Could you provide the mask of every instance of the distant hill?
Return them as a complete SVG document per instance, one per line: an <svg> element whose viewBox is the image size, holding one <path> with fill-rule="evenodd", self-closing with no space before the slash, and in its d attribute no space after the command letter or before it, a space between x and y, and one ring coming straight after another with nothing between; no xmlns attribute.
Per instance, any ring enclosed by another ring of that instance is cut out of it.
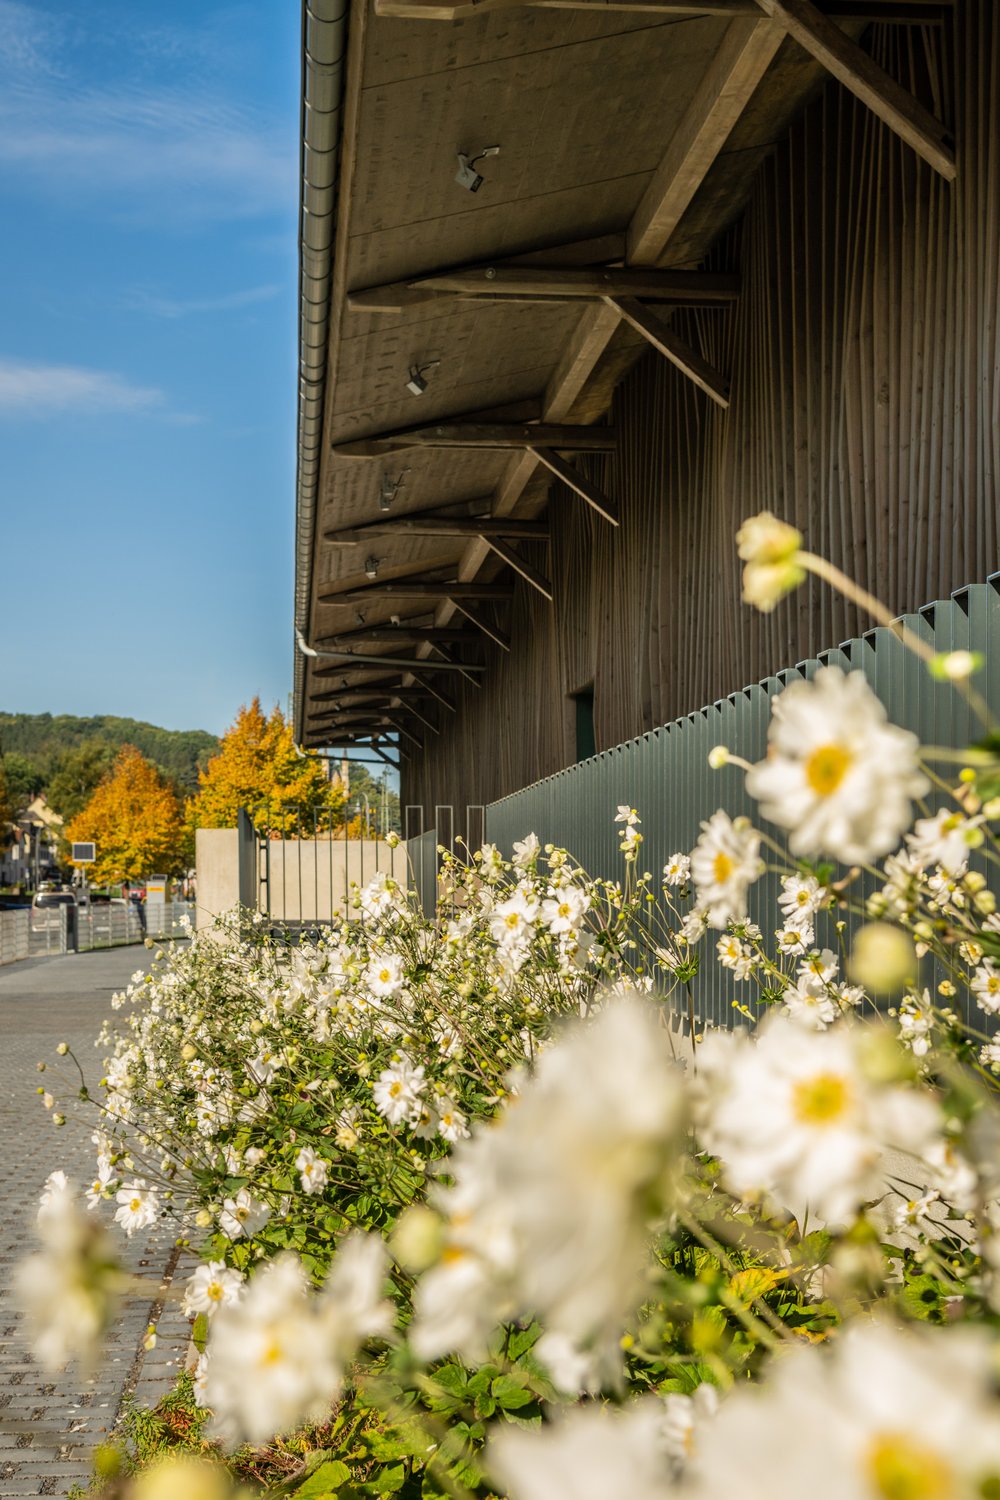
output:
<svg viewBox="0 0 1000 1500"><path fill-rule="evenodd" d="M68 715L6 713L0 710L0 751L5 754L19 753L41 767L51 768L62 754L86 741L99 741L116 750L123 744L132 744L188 791L196 791L198 783L198 771L219 748L219 738L201 730L173 731L131 719L107 715L84 717Z"/></svg>

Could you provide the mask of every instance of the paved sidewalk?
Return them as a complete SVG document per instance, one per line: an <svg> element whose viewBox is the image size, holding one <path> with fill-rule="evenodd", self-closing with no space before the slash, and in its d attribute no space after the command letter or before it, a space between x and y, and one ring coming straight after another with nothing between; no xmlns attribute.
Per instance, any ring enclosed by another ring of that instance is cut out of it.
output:
<svg viewBox="0 0 1000 1500"><path fill-rule="evenodd" d="M90 1482L94 1446L106 1440L126 1391L150 1403L173 1383L186 1344L187 1322L172 1307L160 1321L157 1349L148 1355L141 1348L158 1287L170 1259L175 1233L168 1223L135 1236L128 1244L127 1259L132 1269L150 1279L150 1298L130 1300L114 1331L104 1367L96 1377L84 1383L73 1370L55 1377L33 1363L12 1289L14 1265L32 1249L38 1195L49 1172L61 1166L77 1183L87 1184L93 1176L93 1112L67 1098L75 1075L54 1052L62 1039L72 1044L92 1085L98 1081L101 1053L93 1047L101 1021L111 1012L111 994L125 987L135 970L147 970L153 954L138 946L107 951L29 960L0 968L0 1496L66 1495L71 1486ZM57 1129L35 1091L41 1082L66 1104L67 1125ZM44 1060L49 1070L39 1077L37 1061ZM124 1249L125 1238L112 1226Z"/></svg>

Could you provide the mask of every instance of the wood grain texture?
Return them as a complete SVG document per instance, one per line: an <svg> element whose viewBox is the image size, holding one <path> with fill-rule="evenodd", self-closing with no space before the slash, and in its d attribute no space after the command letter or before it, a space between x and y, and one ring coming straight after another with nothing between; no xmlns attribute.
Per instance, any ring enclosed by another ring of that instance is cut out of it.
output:
<svg viewBox="0 0 1000 1500"><path fill-rule="evenodd" d="M484 641L488 670L477 695L458 687L457 713L431 755L403 755L404 800L456 806L490 801L574 761L572 694L593 684L597 747L608 748L865 630L871 622L823 587L809 583L766 617L742 606L734 534L743 517L767 506L802 528L809 542L901 613L983 577L1000 566L997 490L1000 466L1000 25L991 0L962 0L952 28L908 34L884 26L870 37L876 61L950 127L956 141L957 181L948 185L836 81L829 83L760 169L747 212L712 253L710 269L740 268L744 289L737 308L678 312L671 327L731 379L731 405L723 411L656 353L646 354L617 389L610 416L620 436L616 453L582 455L573 463L619 503L621 526L613 529L558 482L551 489L547 570L556 587L552 606L520 583L503 618L512 646L505 656Z"/></svg>

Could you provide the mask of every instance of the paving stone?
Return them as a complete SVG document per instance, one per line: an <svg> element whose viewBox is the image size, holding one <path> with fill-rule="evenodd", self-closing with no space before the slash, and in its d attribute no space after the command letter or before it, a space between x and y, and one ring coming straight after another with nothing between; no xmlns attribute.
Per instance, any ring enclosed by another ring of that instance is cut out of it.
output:
<svg viewBox="0 0 1000 1500"><path fill-rule="evenodd" d="M73 1098L76 1072L54 1052L60 1040L70 1042L91 1082L96 1080L101 1054L94 1046L101 1021L111 1012L111 994L125 987L135 970L147 970L152 957L143 947L30 960L0 968L0 1495L6 1500L41 1494L65 1497L73 1485L86 1485L91 1478L93 1448L112 1432L125 1390L150 1405L171 1387L184 1361L190 1325L172 1303L158 1321L157 1347L148 1353L142 1348L158 1289L173 1252L175 1230L169 1222L156 1225L126 1241L113 1226L129 1268L149 1278L149 1296L129 1300L113 1333L105 1366L90 1379L72 1371L57 1376L36 1366L13 1291L15 1265L33 1249L38 1196L48 1174L59 1167L78 1183L90 1182L94 1168L90 1136L96 1117ZM68 1123L57 1129L35 1091L41 1082L58 1098ZM38 1076L36 1062L46 1061L46 1074ZM174 1275L186 1276L187 1265Z"/></svg>

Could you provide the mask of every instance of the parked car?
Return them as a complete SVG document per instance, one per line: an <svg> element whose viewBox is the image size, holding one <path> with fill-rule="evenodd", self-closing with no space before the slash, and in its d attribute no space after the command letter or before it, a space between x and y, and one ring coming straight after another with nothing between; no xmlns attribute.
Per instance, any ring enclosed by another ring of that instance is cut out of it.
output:
<svg viewBox="0 0 1000 1500"><path fill-rule="evenodd" d="M42 932L60 928L63 919L60 914L60 907L77 907L77 898L72 890L57 890L55 891L40 891L32 898L30 925L33 932Z"/></svg>

